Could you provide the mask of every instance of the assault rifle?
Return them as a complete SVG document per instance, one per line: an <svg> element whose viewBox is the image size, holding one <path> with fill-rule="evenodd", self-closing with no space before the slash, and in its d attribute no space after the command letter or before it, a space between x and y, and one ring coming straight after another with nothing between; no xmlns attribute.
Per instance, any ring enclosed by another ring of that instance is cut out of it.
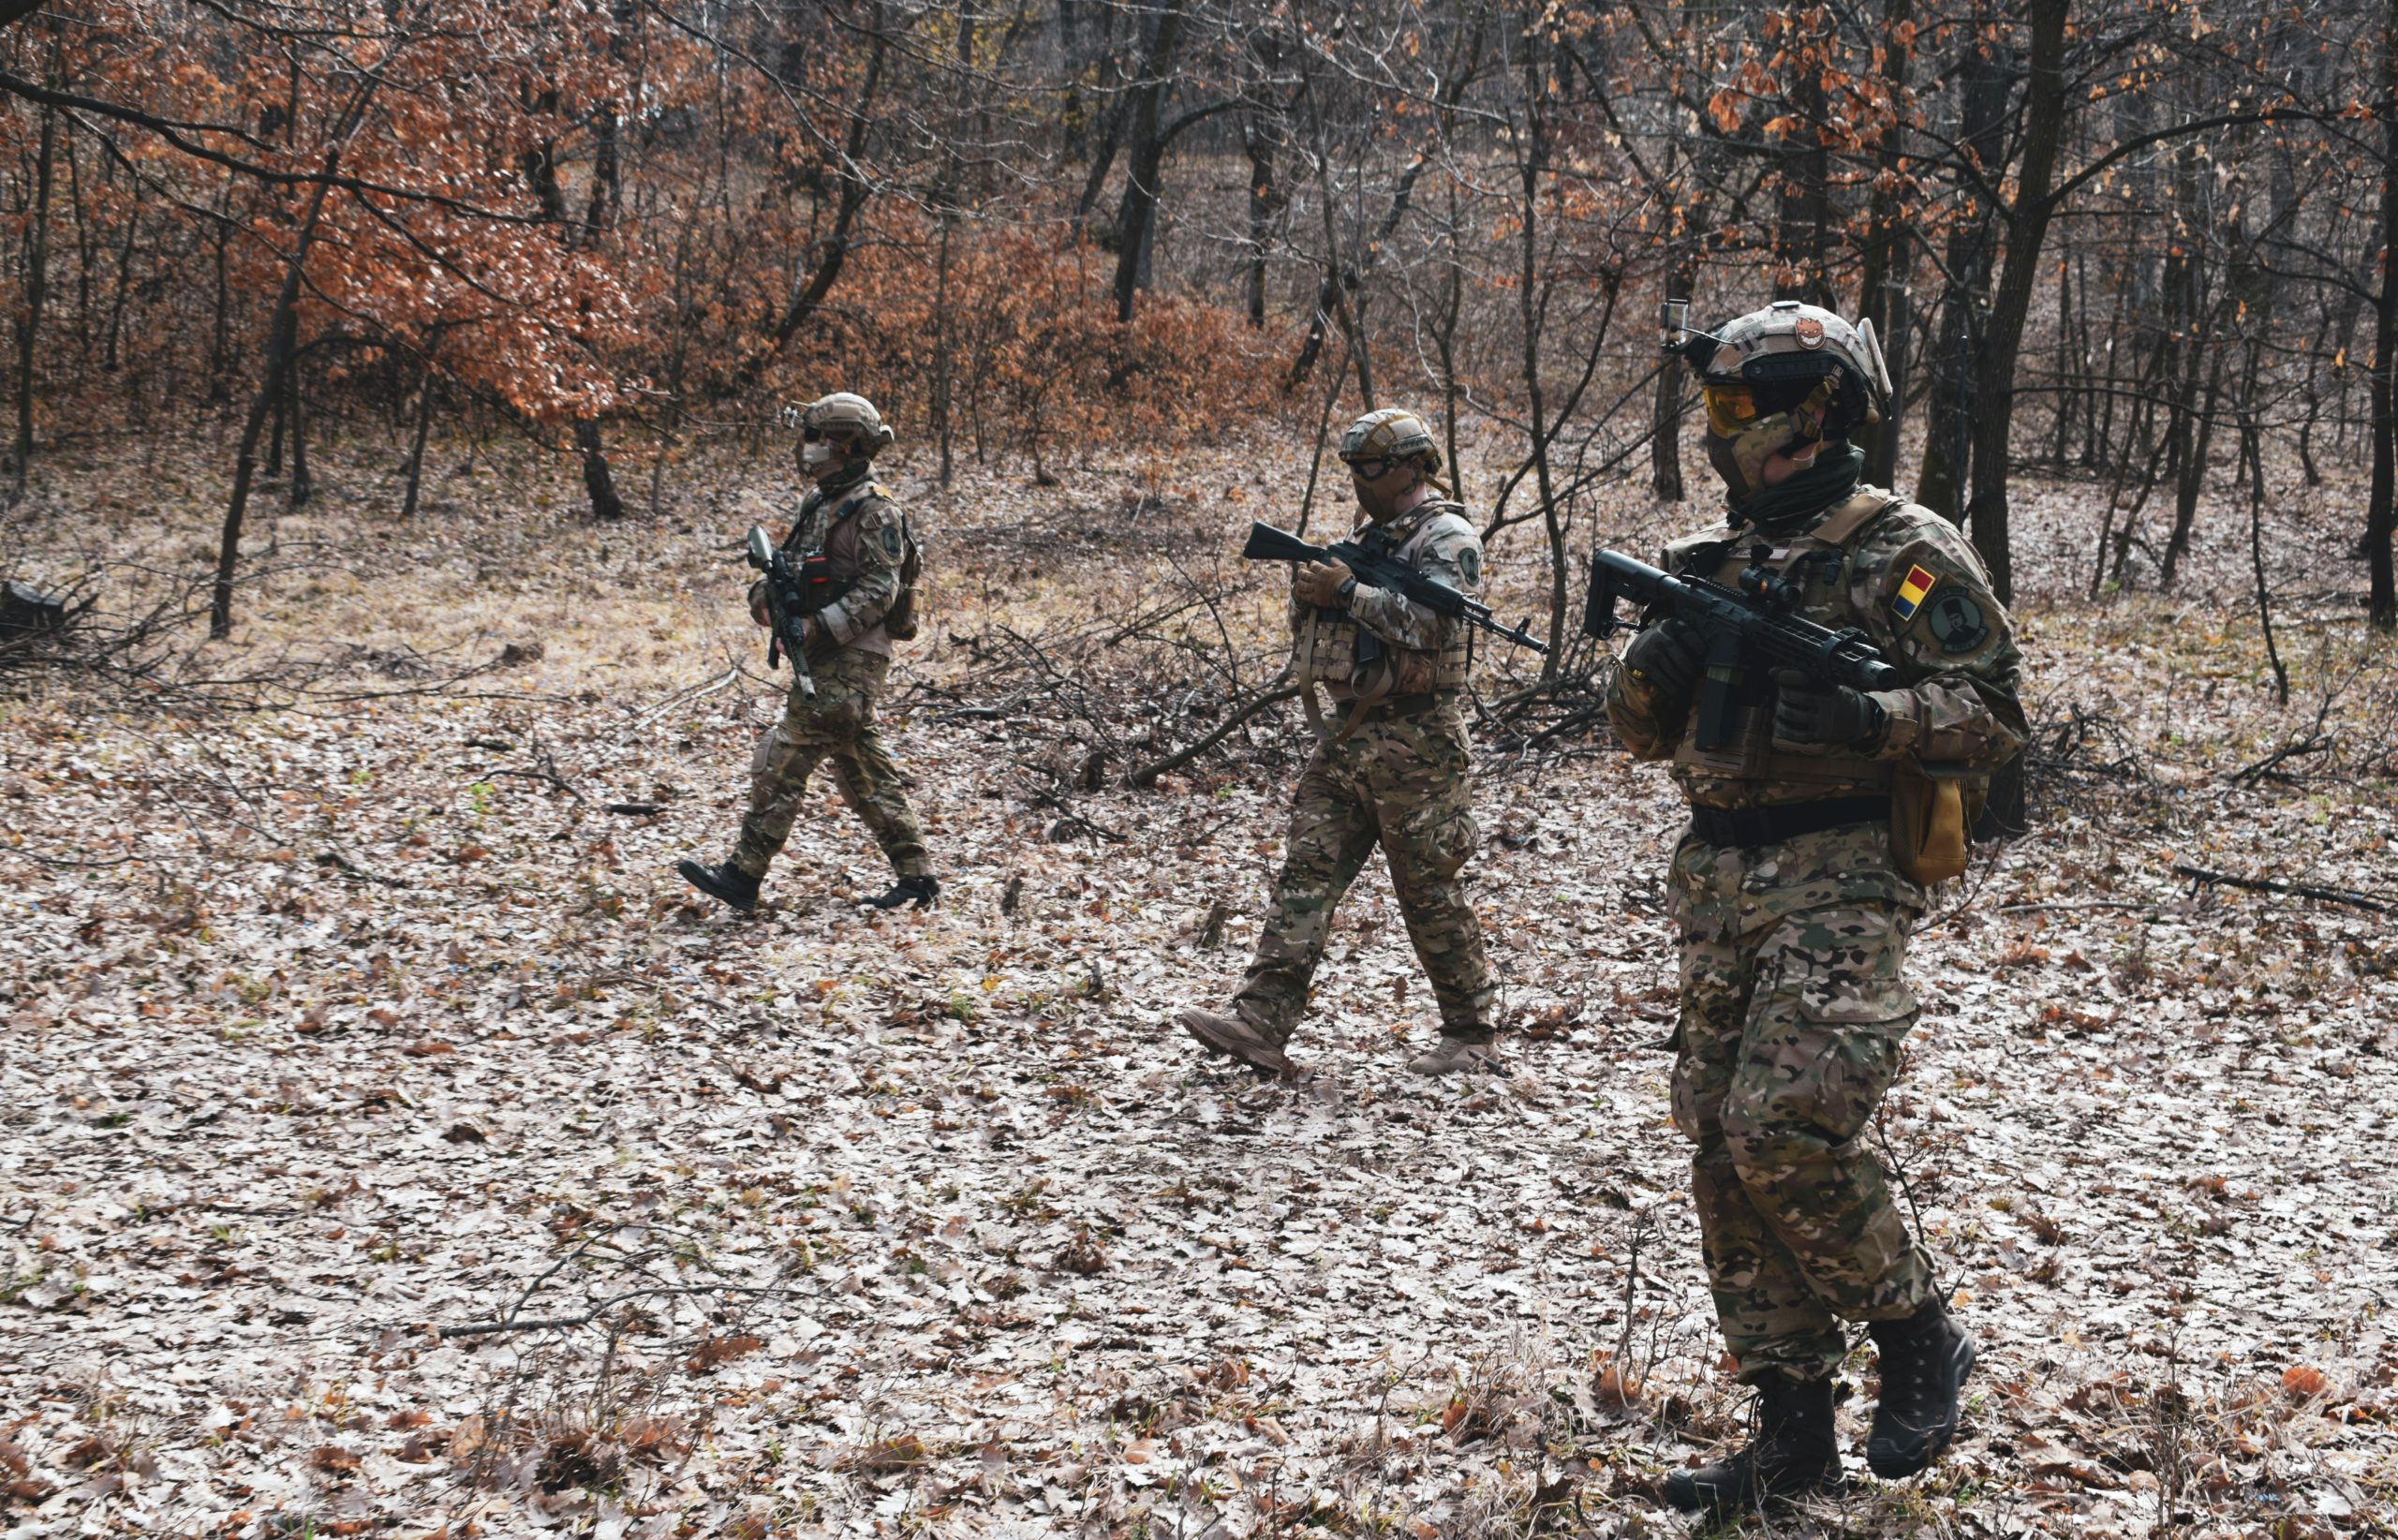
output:
<svg viewBox="0 0 2398 1540"><path fill-rule="evenodd" d="M1793 614L1798 591L1781 575L1753 566L1740 571L1738 589L1697 577L1676 577L1618 552L1603 550L1595 557L1583 627L1585 634L1604 640L1618 629L1618 597L1634 598L1650 614L1676 616L1697 630L1705 649L1704 678L1697 696L1695 746L1703 750L1717 748L1732 739L1734 704L1769 699L1771 670L1796 668L1815 683L1868 690L1898 689L1902 680L1861 629L1830 629Z"/></svg>
<svg viewBox="0 0 2398 1540"><path fill-rule="evenodd" d="M1375 550L1377 531L1369 533L1366 543L1343 540L1323 547L1310 544L1289 532L1254 521L1241 555L1245 559L1298 562L1340 562L1348 568L1360 585L1390 591L1444 616L1462 620L1532 652L1546 654L1547 646L1528 634L1528 619L1511 629L1499 622L1488 606L1400 561L1386 550Z"/></svg>
<svg viewBox="0 0 2398 1540"><path fill-rule="evenodd" d="M778 665L778 653L787 653L792 660L796 685L804 695L813 698L817 691L806 659L803 638L805 617L812 612L806 604L802 576L794 572L786 554L773 544L762 526L751 526L747 540L748 563L762 572L771 621L771 637L767 658L770 670Z"/></svg>

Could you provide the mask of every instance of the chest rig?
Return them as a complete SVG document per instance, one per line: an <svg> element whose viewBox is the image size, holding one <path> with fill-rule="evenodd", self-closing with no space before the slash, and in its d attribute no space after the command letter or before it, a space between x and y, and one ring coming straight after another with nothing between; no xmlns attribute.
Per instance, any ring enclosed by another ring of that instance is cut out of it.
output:
<svg viewBox="0 0 2398 1540"><path fill-rule="evenodd" d="M1666 568L1678 575L1704 578L1768 600L1788 613L1835 630L1861 627L1865 618L1852 549L1868 526L1903 500L1887 492L1863 488L1808 529L1778 536L1750 527L1721 538L1690 538L1667 547ZM1733 684L1727 733L1722 743L1702 749L1695 732L1686 728L1672 758L1675 767L1709 777L1821 788L1824 792L1888 787L1893 777L1890 764L1847 748L1805 754L1775 749L1771 730L1776 686L1762 670L1750 670Z"/></svg>
<svg viewBox="0 0 2398 1540"><path fill-rule="evenodd" d="M1463 689L1471 665L1471 628L1459 625L1439 650L1393 647L1345 611L1310 606L1302 613L1295 627L1293 669L1314 720L1314 687L1322 683L1335 702L1354 702L1356 710L1391 696L1414 696ZM1389 526L1371 526L1357 541L1373 555L1388 556L1413 568L1420 566L1441 515L1464 513L1460 504L1433 498Z"/></svg>

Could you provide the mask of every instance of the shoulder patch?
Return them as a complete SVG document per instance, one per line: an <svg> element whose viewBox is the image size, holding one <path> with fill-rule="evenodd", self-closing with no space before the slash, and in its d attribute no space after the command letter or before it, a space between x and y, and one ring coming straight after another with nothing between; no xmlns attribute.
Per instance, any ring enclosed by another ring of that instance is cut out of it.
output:
<svg viewBox="0 0 2398 1540"><path fill-rule="evenodd" d="M1477 547L1468 544L1458 551L1455 557L1461 576L1468 585L1478 585L1480 580L1481 555Z"/></svg>
<svg viewBox="0 0 2398 1540"><path fill-rule="evenodd" d="M881 543L887 556L896 561L901 558L903 552L903 540L901 531L896 525L885 524L881 532Z"/></svg>
<svg viewBox="0 0 2398 1540"><path fill-rule="evenodd" d="M1891 601L1891 611L1902 620L1914 619L1926 596L1938 585L1936 576L1919 565L1911 566Z"/></svg>
<svg viewBox="0 0 2398 1540"><path fill-rule="evenodd" d="M1926 623L1944 652L1954 655L1974 652L1990 634L1990 629L1979 603L1961 588L1953 585L1931 603L1926 612Z"/></svg>

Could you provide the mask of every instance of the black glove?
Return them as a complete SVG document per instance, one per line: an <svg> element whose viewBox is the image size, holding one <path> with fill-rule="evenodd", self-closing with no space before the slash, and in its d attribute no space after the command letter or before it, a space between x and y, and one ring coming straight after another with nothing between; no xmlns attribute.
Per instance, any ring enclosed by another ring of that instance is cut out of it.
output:
<svg viewBox="0 0 2398 1540"><path fill-rule="evenodd" d="M1622 656L1622 667L1636 680L1668 702L1685 702L1694 690L1704 665L1704 645L1697 629L1677 617L1668 616L1636 634Z"/></svg>
<svg viewBox="0 0 2398 1540"><path fill-rule="evenodd" d="M1880 734L1887 716L1881 705L1869 695L1847 687L1820 687L1801 671L1784 668L1773 672L1780 689L1775 706L1773 736L1790 744L1848 746Z"/></svg>

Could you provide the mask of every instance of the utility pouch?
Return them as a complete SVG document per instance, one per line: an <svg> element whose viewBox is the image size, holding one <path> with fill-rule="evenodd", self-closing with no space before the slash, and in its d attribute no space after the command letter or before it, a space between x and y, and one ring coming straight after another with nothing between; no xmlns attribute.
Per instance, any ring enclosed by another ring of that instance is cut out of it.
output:
<svg viewBox="0 0 2398 1540"><path fill-rule="evenodd" d="M793 566L799 611L802 615L815 615L836 600L839 595L833 578L830 556L822 550L805 553Z"/></svg>
<svg viewBox="0 0 2398 1540"><path fill-rule="evenodd" d="M1987 778L1971 773L1937 771L1910 761L1898 764L1893 781L1890 840L1894 865L1908 879L1928 886L1951 880L1965 872L1968 857L1967 831L1986 795Z"/></svg>

